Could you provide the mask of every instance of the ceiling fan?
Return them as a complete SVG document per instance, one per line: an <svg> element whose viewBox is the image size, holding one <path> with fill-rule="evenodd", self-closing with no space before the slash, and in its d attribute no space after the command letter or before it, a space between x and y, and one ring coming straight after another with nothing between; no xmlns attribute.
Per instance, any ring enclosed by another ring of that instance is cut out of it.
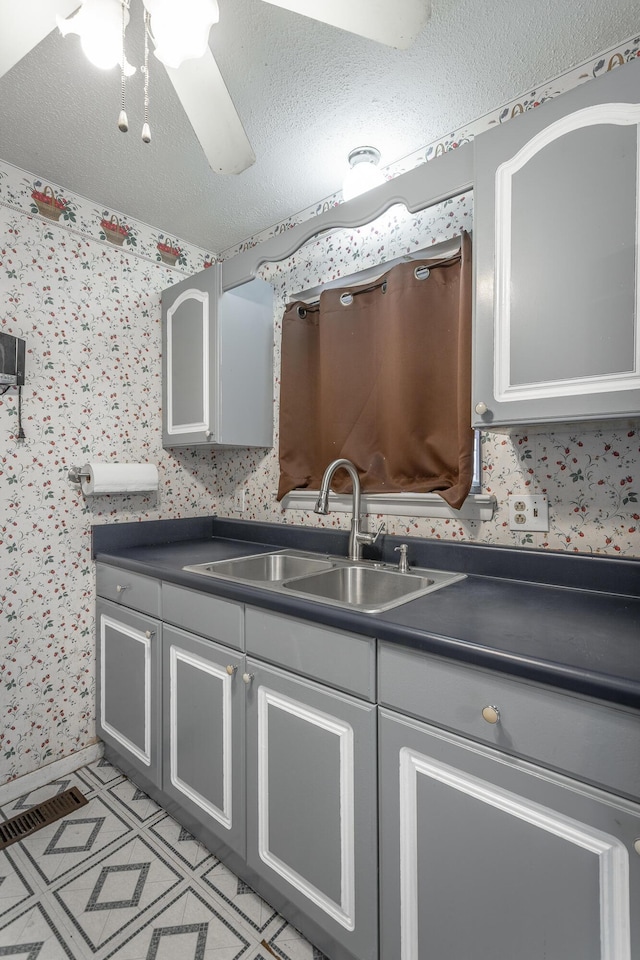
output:
<svg viewBox="0 0 640 960"><path fill-rule="evenodd" d="M175 17L177 9L183 23L191 14L191 10L199 12L206 8L210 18L205 26L203 47L196 58L184 59L178 67L164 62L165 68L213 171L220 174L238 174L253 164L256 158L208 44L209 27L218 19L217 0L142 0L151 20L151 35L157 54L161 55L159 39L154 27L154 11L167 12ZM389 46L404 50L416 38L429 16L431 0L285 0L262 0L273 5ZM67 17L72 24L86 3L111 6L115 0L28 0L0 0L0 78ZM124 3L127 21L130 0L117 0L118 11ZM122 64L126 72L132 72L128 65Z"/></svg>

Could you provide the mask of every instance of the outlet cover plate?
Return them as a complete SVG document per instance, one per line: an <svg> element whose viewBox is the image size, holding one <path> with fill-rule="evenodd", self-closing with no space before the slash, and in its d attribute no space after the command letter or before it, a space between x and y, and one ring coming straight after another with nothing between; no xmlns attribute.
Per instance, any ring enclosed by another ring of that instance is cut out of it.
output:
<svg viewBox="0 0 640 960"><path fill-rule="evenodd" d="M509 528L516 531L545 532L549 530L548 498L542 494L515 494L508 497L509 518Z"/></svg>

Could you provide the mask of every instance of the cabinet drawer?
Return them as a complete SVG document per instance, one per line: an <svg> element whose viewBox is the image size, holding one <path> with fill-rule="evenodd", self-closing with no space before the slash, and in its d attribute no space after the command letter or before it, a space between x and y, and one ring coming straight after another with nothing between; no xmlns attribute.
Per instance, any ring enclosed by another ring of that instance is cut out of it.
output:
<svg viewBox="0 0 640 960"><path fill-rule="evenodd" d="M98 596L108 599L122 605L151 615L160 618L161 602L160 582L153 578L131 572L125 569L99 563L96 566L96 591Z"/></svg>
<svg viewBox="0 0 640 960"><path fill-rule="evenodd" d="M247 653L328 685L357 695L371 701L375 700L375 643L373 639L313 625L293 618L272 614L249 606L246 610L246 647Z"/></svg>
<svg viewBox="0 0 640 960"><path fill-rule="evenodd" d="M470 667L383 642L379 653L379 702L432 723L576 777L637 799L640 795L640 715L522 681L510 679L486 670ZM486 722L481 711L487 706L496 707L500 715L497 723Z"/></svg>
<svg viewBox="0 0 640 960"><path fill-rule="evenodd" d="M211 595L168 583L162 583L162 608L164 621L189 630L199 635L237 649L243 650L243 608L241 604L221 599Z"/></svg>

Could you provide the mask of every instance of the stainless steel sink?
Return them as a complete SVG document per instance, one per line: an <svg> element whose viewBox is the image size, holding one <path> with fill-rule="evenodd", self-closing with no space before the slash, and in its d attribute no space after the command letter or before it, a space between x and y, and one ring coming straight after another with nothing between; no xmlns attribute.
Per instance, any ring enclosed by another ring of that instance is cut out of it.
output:
<svg viewBox="0 0 640 960"><path fill-rule="evenodd" d="M330 571L334 564L330 561L292 553L277 552L193 565L184 567L185 570L212 576L230 577L234 579L266 582L287 580L292 578L325 570Z"/></svg>
<svg viewBox="0 0 640 960"><path fill-rule="evenodd" d="M321 557L301 551L281 551L185 566L183 570L207 576L255 585L284 594L295 594L310 600L369 613L382 612L418 598L464 578L465 575L436 570L413 569L403 574L393 565L364 561L352 561L338 557Z"/></svg>
<svg viewBox="0 0 640 960"><path fill-rule="evenodd" d="M451 574L440 571L418 571L403 573L384 567L375 567L352 564L328 571L301 577L282 584L285 589L328 603L372 613L387 610L438 589L447 584L462 579L464 575Z"/></svg>
<svg viewBox="0 0 640 960"><path fill-rule="evenodd" d="M304 576L284 585L289 589L355 606L372 605L376 606L400 599L432 585L434 581L430 578L362 566L354 565L308 576Z"/></svg>

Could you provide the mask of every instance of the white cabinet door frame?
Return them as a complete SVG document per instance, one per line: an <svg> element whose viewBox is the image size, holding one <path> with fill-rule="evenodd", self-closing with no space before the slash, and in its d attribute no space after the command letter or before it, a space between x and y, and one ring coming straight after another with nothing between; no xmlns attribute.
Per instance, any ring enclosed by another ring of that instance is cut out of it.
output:
<svg viewBox="0 0 640 960"><path fill-rule="evenodd" d="M349 724L261 685L258 695L258 845L260 858L286 881L296 887L315 904L348 930L353 930L355 925L354 774L354 731ZM340 759L339 787L340 800L341 899L339 903L332 900L274 853L270 848L269 833L269 708L283 711L307 723L313 724L328 734L338 738Z"/></svg>
<svg viewBox="0 0 640 960"><path fill-rule="evenodd" d="M617 838L485 781L405 746L400 752L400 839L402 960L420 960L418 883L417 790L419 776L429 778L496 808L508 816L517 818L594 854L599 862L600 893L601 960L632 960L630 940L630 917L629 860L627 850Z"/></svg>
<svg viewBox="0 0 640 960"><path fill-rule="evenodd" d="M100 618L100 644L101 672L104 679L106 671L106 639L107 629L111 628L132 641L141 645L144 652L144 685L142 693L144 700L144 747L142 750L106 719L106 685L103 681L100 689L102 726L112 737L141 762L147 766L151 766L151 639L146 633L103 614Z"/></svg>
<svg viewBox="0 0 640 960"><path fill-rule="evenodd" d="M231 685L233 677L223 668L192 653L185 651L175 644L170 645L170 776L172 785L223 826L230 830L232 823L232 696ZM222 807L218 807L180 778L178 771L178 691L177 676L179 663L183 663L215 678L222 684L223 694L222 712L223 736L223 800Z"/></svg>
<svg viewBox="0 0 640 960"><path fill-rule="evenodd" d="M640 389L640 257L636 255L635 292L635 352L629 356L629 370L616 373L531 383L512 383L511 370L511 301L512 199L513 177L534 157L552 143L578 130L597 125L633 125L637 127L636 170L640 167L640 104L622 103L604 103L578 110L552 123L533 137L510 159L501 164L496 171L495 224L496 250L495 267L494 387L496 400L502 403L513 401ZM636 210L636 250L640 250L640 180L637 176L638 184L635 200Z"/></svg>
<svg viewBox="0 0 640 960"><path fill-rule="evenodd" d="M210 360L210 300L207 292L193 287L182 292L168 309L166 316L167 331L166 362L166 383L167 399L166 428L169 436L194 433L203 433L208 434L211 430L210 417L211 405ZM185 423L176 423L173 418L175 382L173 364L173 351L171 347L176 330L177 321L175 316L181 306L190 301L195 301L200 305L202 382L202 403L200 419Z"/></svg>

